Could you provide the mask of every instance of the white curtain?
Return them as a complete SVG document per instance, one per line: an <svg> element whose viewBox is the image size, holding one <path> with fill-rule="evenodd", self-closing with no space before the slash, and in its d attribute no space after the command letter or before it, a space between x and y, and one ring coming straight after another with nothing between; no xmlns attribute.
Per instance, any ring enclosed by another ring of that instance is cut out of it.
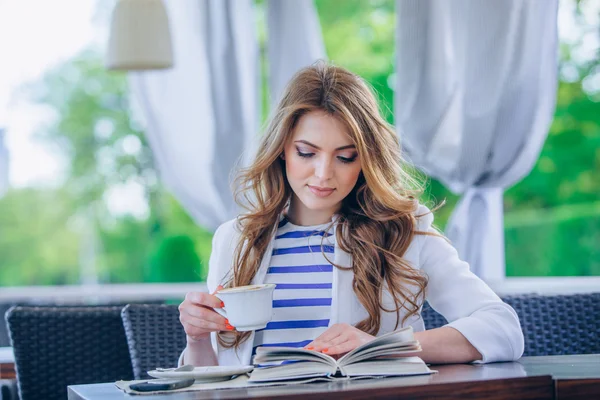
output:
<svg viewBox="0 0 600 400"><path fill-rule="evenodd" d="M5 136L5 128L0 128L0 198L4 196L9 186L9 155L8 150L5 146L4 142Z"/></svg>
<svg viewBox="0 0 600 400"><path fill-rule="evenodd" d="M230 192L229 172L233 170L240 157L255 135L258 124L258 50L255 38L255 24L251 0L180 0L165 2L170 22L175 67L169 70L130 73L131 86L145 123L145 132L157 163L161 179L199 225L213 229L234 214L236 208Z"/></svg>
<svg viewBox="0 0 600 400"><path fill-rule="evenodd" d="M271 104L276 104L283 92L287 83L298 69L309 65L319 59L325 59L326 55L319 21L313 0L297 0L291 1L269 0L267 21L268 31L268 48L269 74L268 78L270 93Z"/></svg>
<svg viewBox="0 0 600 400"><path fill-rule="evenodd" d="M438 179L454 192L463 196L453 213L446 234L477 275L488 281L503 279L505 274L502 197L505 189L516 183L529 173L537 159L553 117L557 84L557 0L537 1L507 0L397 0L397 79L395 98L395 116L400 138L410 160L429 174Z"/></svg>
<svg viewBox="0 0 600 400"><path fill-rule="evenodd" d="M166 71L134 72L130 74L130 84L145 126L145 132L157 163L161 179L199 225L213 230L221 223L234 217L239 211L234 201L231 189L231 179L237 168L246 165L253 155L260 120L259 56L253 0L179 0L165 2L170 22L174 55L174 68ZM281 56L287 56L294 50L303 55L283 63L279 62L270 67L282 79L292 75L297 69L312 62L310 50L321 38L311 0L270 3L269 21L276 23L282 18L287 18L295 12L299 12L299 20L286 24L279 24L268 32Z"/></svg>

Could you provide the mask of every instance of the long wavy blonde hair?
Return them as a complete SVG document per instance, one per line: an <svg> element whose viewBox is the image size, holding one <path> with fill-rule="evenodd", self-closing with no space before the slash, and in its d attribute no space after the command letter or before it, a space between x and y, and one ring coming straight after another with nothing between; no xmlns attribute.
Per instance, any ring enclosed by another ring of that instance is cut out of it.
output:
<svg viewBox="0 0 600 400"><path fill-rule="evenodd" d="M395 131L380 115L376 99L369 87L360 77L342 68L323 62L319 62L298 72L291 80L274 112L260 141L256 157L251 166L241 171L236 182L236 201L248 211L238 218L238 228L241 234L235 253L230 279L226 286L233 287L251 284L257 272L281 215L291 198L292 190L286 178L285 163L280 157L300 118L307 113L318 110L323 111L343 122L360 157L362 170L355 187L343 201L338 214L336 236L338 246L352 256L353 290L369 315L355 327L374 336L380 329L381 311L396 312L398 328L400 309L407 310L402 322L419 310L419 302L427 284L427 277L411 266L402 258L415 234L427 234L417 231L415 214L422 186L406 172L401 156L400 145ZM221 332L218 337L222 346L236 348L249 337L249 332ZM385 286L395 302L392 309L385 309L381 301Z"/></svg>

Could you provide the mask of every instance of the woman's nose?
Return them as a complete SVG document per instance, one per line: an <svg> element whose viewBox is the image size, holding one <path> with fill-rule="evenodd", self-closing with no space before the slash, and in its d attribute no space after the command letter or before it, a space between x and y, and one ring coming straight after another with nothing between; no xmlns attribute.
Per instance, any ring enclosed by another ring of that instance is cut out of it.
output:
<svg viewBox="0 0 600 400"><path fill-rule="evenodd" d="M317 162L315 169L315 176L321 180L325 181L332 178L334 169L332 160L328 159L322 159Z"/></svg>

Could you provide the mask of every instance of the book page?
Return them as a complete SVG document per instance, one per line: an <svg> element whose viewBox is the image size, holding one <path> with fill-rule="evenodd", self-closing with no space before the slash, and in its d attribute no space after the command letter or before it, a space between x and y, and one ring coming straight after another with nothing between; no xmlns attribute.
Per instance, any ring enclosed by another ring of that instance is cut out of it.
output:
<svg viewBox="0 0 600 400"><path fill-rule="evenodd" d="M343 367L344 374L348 376L400 376L409 375L428 374L433 373L419 357L405 357L403 358L383 358L353 363Z"/></svg>
<svg viewBox="0 0 600 400"><path fill-rule="evenodd" d="M332 357L328 355L311 350L307 350L302 348L282 347L258 347L254 359L255 364L271 363L271 362L295 360L302 361L311 361L320 362L332 366L337 366L336 360Z"/></svg>
<svg viewBox="0 0 600 400"><path fill-rule="evenodd" d="M378 337L371 341L361 346L360 346L348 353L338 360L338 365L345 365L351 363L354 355L361 353L367 353L373 350L401 348L405 347L409 348L417 343L415 340L412 325L399 330L393 331Z"/></svg>
<svg viewBox="0 0 600 400"><path fill-rule="evenodd" d="M274 381L294 379L303 379L315 377L326 377L333 375L337 372L337 366L333 366L320 362L306 361L289 364L267 367L255 368L250 375L250 382L257 382Z"/></svg>
<svg viewBox="0 0 600 400"><path fill-rule="evenodd" d="M351 359L347 359L344 365L348 365L366 360L376 359L381 358L394 358L403 357L405 358L407 354L411 354L415 352L421 351L421 347L417 347L404 350L399 349L391 350L388 349L380 350L375 349L365 353L359 353L354 355Z"/></svg>

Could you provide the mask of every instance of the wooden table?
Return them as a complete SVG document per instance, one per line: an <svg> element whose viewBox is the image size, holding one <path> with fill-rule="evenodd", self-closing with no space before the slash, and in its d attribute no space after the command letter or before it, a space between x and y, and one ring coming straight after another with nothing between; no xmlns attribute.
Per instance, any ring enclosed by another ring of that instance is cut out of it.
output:
<svg viewBox="0 0 600 400"><path fill-rule="evenodd" d="M8 347L0 347L0 400L9 400L18 399L14 358L12 348Z"/></svg>
<svg viewBox="0 0 600 400"><path fill-rule="evenodd" d="M549 399L600 398L600 355L580 355L573 356L525 357L516 362L485 364L461 364L432 366L440 373L425 376L394 378L283 386L175 393L166 395L152 395L149 400L231 399L246 398L263 398L312 399L324 398L331 399L388 399L402 397L421 399L434 397L439 398L455 398L460 397L495 399L517 398L524 399ZM140 400L146 397L127 395L115 387L113 383L68 386L68 396L69 400L124 399L135 399Z"/></svg>
<svg viewBox="0 0 600 400"><path fill-rule="evenodd" d="M0 347L0 379L6 380L7 379L15 379L16 375L14 361L14 356L13 351L11 347Z"/></svg>

